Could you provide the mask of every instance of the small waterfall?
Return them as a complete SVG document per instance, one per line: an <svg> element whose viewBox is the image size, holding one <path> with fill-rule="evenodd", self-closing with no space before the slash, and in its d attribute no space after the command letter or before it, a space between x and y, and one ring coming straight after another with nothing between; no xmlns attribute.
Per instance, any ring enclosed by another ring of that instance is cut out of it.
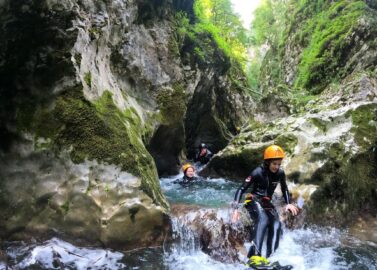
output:
<svg viewBox="0 0 377 270"><path fill-rule="evenodd" d="M221 227L226 234L222 236L217 235L219 241L226 243L228 239L224 239L225 235L230 235L229 228L224 228L223 219L227 215L223 210L201 209L196 209L172 217L172 239L168 240L164 245L165 262L171 270L184 270L238 270L246 268L242 264L236 263L225 263L221 260L215 259L211 256L207 254L211 248L211 244L217 243L214 238L210 244L208 238L214 237L218 231L218 227ZM221 250L222 246L220 244L217 249Z"/></svg>
<svg viewBox="0 0 377 270"><path fill-rule="evenodd" d="M170 243L164 243L164 254L174 254L175 256L190 255L194 254L200 250L200 243L199 239L186 223L182 218L176 217L172 217L171 221L172 227L172 239Z"/></svg>

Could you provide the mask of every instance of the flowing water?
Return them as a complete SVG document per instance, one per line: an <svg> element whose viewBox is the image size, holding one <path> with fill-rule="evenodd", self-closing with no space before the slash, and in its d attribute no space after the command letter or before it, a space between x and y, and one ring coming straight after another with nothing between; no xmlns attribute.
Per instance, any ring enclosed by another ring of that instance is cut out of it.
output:
<svg viewBox="0 0 377 270"><path fill-rule="evenodd" d="M173 242L167 243L162 247L136 250L124 253L110 250L91 248L79 248L56 238L51 239L43 243L26 244L21 242L5 243L4 249L8 259L7 264L0 261L0 269L143 269L166 270L241 270L246 268L243 264L217 261L201 251L200 242L183 220L172 216ZM283 265L288 264L293 265L295 270L346 270L377 270L377 245L372 242L358 240L350 236L347 232L332 228L314 227L308 227L300 229L290 230L285 229L279 248L271 258L271 261L278 261ZM229 205L239 184L223 179L208 179L202 183L186 187L182 187L173 181L183 175L160 179L162 189L171 204L181 204L197 207L198 211L214 211L225 222L229 222ZM239 259L244 260L244 255L240 254ZM244 246L248 248L248 242Z"/></svg>

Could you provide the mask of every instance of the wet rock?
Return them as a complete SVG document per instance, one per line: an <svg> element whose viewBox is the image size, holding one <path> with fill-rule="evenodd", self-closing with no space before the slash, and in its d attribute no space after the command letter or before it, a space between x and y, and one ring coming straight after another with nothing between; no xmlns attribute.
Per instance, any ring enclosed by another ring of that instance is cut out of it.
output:
<svg viewBox="0 0 377 270"><path fill-rule="evenodd" d="M363 241L373 241L371 242L377 243L377 233L375 229L377 226L377 217L373 215L367 214L363 214L359 216L355 218L354 217L353 223L349 229L349 233L353 236Z"/></svg>
<svg viewBox="0 0 377 270"><path fill-rule="evenodd" d="M239 253L245 255L247 252L243 245L245 241L249 239L249 228L251 224L246 212L242 212L242 221L236 225L230 224L230 210L226 209L201 209L195 206L179 205L172 205L172 215L173 243L170 245L180 245L187 248L198 246L201 250L215 259L224 262L232 262L239 261ZM186 237L181 239L187 241L193 241L190 243L177 242L183 235L187 234L186 229L189 229L192 236L191 238Z"/></svg>
<svg viewBox="0 0 377 270"><path fill-rule="evenodd" d="M326 221L320 216L325 213L328 219L338 224L347 222L351 212L357 209L377 209L375 197L376 183L373 179L377 176L374 164L376 158L375 149L377 100L375 95L376 89L375 78L364 75L357 80L353 76L343 81L342 95L330 95L331 89L325 90L316 102L311 103L305 112L265 123L261 123L254 120L237 135L226 148L214 156L202 173L206 175L221 176L242 180L249 174L252 169L262 163L262 154L265 147L271 144L281 145L285 149L287 156L282 163L289 181L297 183L314 184L320 186L311 196L313 200L306 206L310 207L310 217L319 221Z"/></svg>
<svg viewBox="0 0 377 270"><path fill-rule="evenodd" d="M248 212L243 208L240 209L241 216L239 222L232 224L230 220L232 209L205 209L197 206L185 205L172 205L172 211L171 215L172 221L172 238L169 242L164 244L164 247L168 249L189 251L199 249L209 255L216 260L224 262L233 262L244 261L247 254L247 250L244 244L250 242L250 235L253 224ZM297 228L302 227L305 214L303 209L298 216L294 217L289 214L283 212L283 204L277 199L276 204L278 212L281 213L281 219L287 228Z"/></svg>
<svg viewBox="0 0 377 270"><path fill-rule="evenodd" d="M24 144L21 152L19 148L8 154L8 159L0 162L0 179L12 179L12 182L4 181L0 183L1 190L0 197L2 202L0 227L2 228L0 238L14 240L21 240L34 238L45 240L52 236L57 235L79 245L103 245L125 249L159 243L163 242L163 236L168 230L168 222L165 209L155 204L150 197L141 191L140 187L142 183L140 178L123 171L115 165L101 164L94 161L86 161L76 165L69 159L69 153L62 152L57 158L52 152L45 150L35 150L33 146Z"/></svg>

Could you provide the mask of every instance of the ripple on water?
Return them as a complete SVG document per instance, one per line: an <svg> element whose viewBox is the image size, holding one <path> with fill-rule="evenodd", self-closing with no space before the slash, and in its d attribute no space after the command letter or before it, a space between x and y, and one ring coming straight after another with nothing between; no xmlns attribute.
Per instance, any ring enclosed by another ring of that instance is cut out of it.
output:
<svg viewBox="0 0 377 270"><path fill-rule="evenodd" d="M172 203L176 203L191 204L215 208L224 207L230 204L233 200L235 191L239 186L240 184L220 178L214 179L206 179L201 182L192 184L192 185L184 187L179 184L175 184L174 181L184 176L181 174L179 175L167 178L161 178L160 181L161 187L164 193L168 200Z"/></svg>

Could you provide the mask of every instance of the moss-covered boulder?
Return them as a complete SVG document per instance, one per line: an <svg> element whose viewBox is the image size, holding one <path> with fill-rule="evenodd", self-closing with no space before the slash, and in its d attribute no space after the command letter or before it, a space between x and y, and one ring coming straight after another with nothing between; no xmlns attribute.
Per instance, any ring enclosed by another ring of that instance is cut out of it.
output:
<svg viewBox="0 0 377 270"><path fill-rule="evenodd" d="M154 244L161 242L168 225L166 218L169 206L160 189L156 167L152 157L145 146L159 120L154 105L154 101L137 101L133 94L136 86L129 82L133 78L117 78L115 55L124 35L135 22L138 16L138 5L125 7L121 2L82 1L73 10L71 1L22 1L16 4L11 1L3 1L0 8L2 29L0 74L1 80L0 132L2 136L0 151L1 159L0 189L1 215L1 239L26 239L32 237L45 238L55 234L82 243L94 243L126 249ZM147 92L152 86L146 82L141 86ZM132 227L137 228L139 236L134 238ZM123 228L116 220L125 220ZM165 15L156 11L156 17ZM135 30L143 27L136 25Z"/></svg>
<svg viewBox="0 0 377 270"><path fill-rule="evenodd" d="M163 241L163 235L168 229L167 211L168 204L160 190L155 166L141 139L143 131L138 114L131 109L122 111L115 106L111 92L104 92L103 96L93 103L86 100L80 87L66 90L57 97L52 106L40 103L34 111L27 107L18 109L16 125L20 139L14 141L11 148L1 155L5 157L0 163L0 191L2 220L0 224L2 231L1 237L7 239L26 239L34 236L44 238L57 234L76 242L98 244L125 249L149 245L153 243Z"/></svg>

